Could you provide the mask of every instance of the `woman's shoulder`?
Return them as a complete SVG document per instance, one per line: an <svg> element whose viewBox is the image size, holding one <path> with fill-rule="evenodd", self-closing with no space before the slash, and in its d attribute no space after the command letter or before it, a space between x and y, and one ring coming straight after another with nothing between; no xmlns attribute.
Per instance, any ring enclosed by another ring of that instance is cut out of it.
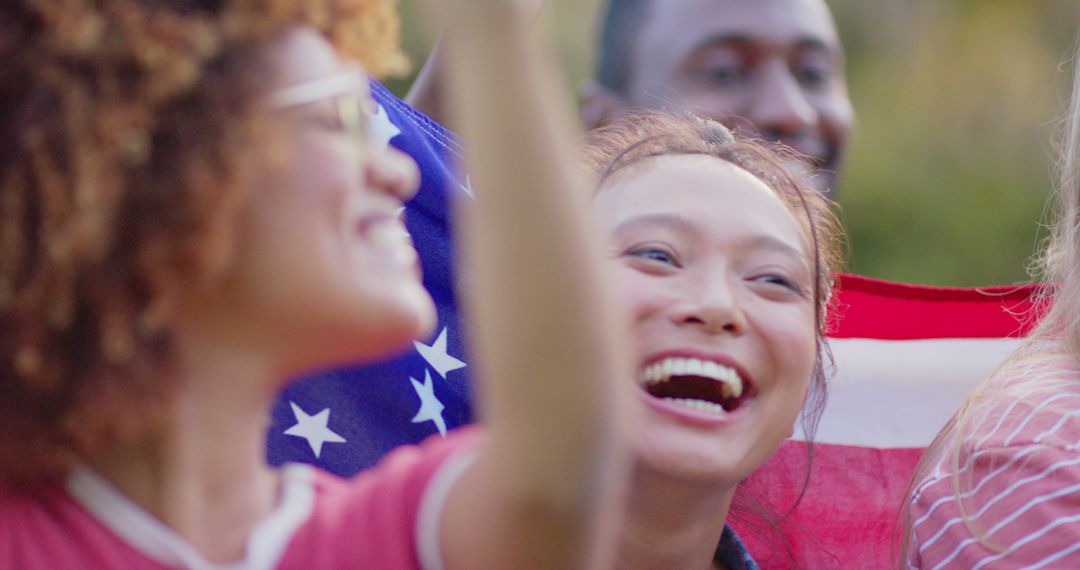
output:
<svg viewBox="0 0 1080 570"><path fill-rule="evenodd" d="M1045 553L1055 551L1050 545L1079 531L1080 518L1074 516L1080 491L1080 373L1072 359L1049 358L1014 362L981 387L945 432L946 436L935 448L934 467L913 489L910 507L911 527L918 559L930 566L947 563L966 568L985 559L1000 559L994 544L1009 545L1008 561L1038 562Z"/></svg>
<svg viewBox="0 0 1080 570"><path fill-rule="evenodd" d="M389 487L411 487L424 484L449 460L459 456L471 456L485 436L482 428L472 425L449 431L445 436L437 434L430 436L419 443L400 446L391 451L374 466L350 477L340 477L317 468L314 475L316 491L320 498L332 498L335 503L357 500L373 489L385 489Z"/></svg>
<svg viewBox="0 0 1080 570"><path fill-rule="evenodd" d="M352 477L342 478L321 470L308 468L314 491L314 505L310 516L290 546L281 568L339 567L359 560L374 561L372 567L413 568L419 561L438 556L437 535L439 516L450 489L471 463L484 436L482 429L466 427L449 432L445 438L437 434L419 444L403 446L393 451L375 466ZM324 560L326 565L316 564L317 560Z"/></svg>
<svg viewBox="0 0 1080 570"><path fill-rule="evenodd" d="M1080 449L1080 367L1073 359L1063 356L1047 356L1043 358L1027 358L1007 364L973 394L958 414L942 432L940 444L930 447L934 456L927 458L934 466L913 489L914 499L952 494L953 485L949 481L953 475L960 474L966 479L977 478L981 474L998 473L1001 466L1025 458L1025 465L1030 465L1034 457L1070 456Z"/></svg>
<svg viewBox="0 0 1080 570"><path fill-rule="evenodd" d="M1003 369L999 375L978 392L966 415L961 415L957 430L961 435L961 450L968 453L997 448L1018 448L1032 445L1054 447L1075 451L1080 443L1080 368L1074 359L1063 356L1050 356L1040 360L1024 360Z"/></svg>
<svg viewBox="0 0 1080 570"><path fill-rule="evenodd" d="M16 489L0 487L0 568L129 568L143 570L164 570L166 566L130 544L91 512L93 508L74 498L61 482L36 484Z"/></svg>

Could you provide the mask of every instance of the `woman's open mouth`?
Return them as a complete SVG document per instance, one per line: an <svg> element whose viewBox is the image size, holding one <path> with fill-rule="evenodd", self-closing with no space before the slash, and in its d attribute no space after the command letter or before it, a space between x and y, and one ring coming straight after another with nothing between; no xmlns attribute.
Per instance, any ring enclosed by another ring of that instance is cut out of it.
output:
<svg viewBox="0 0 1080 570"><path fill-rule="evenodd" d="M735 411L756 392L737 370L723 364L703 359L682 357L669 357L655 362L644 368L641 378L643 390L648 394L669 403L696 411L721 415Z"/></svg>
<svg viewBox="0 0 1080 570"><path fill-rule="evenodd" d="M374 248L381 258L393 265L410 269L417 267L418 257L410 236L403 222L398 218L388 212L374 212L360 218L356 223L357 234Z"/></svg>

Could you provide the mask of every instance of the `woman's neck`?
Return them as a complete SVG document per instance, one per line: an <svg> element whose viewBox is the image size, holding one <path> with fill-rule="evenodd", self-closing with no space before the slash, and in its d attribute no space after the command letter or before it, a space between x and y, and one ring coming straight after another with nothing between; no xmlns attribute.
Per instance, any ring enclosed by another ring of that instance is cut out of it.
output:
<svg viewBox="0 0 1080 570"><path fill-rule="evenodd" d="M713 568L713 558L725 525L735 488L724 488L696 483L670 477L636 464L629 489L628 502L618 549L618 567L633 570L672 568L683 568L693 570L705 570Z"/></svg>
<svg viewBox="0 0 1080 570"><path fill-rule="evenodd" d="M270 406L276 391L272 367L256 356L260 353L212 343L181 343L178 387L158 428L135 441L115 446L90 464L128 497L182 537L211 562L232 562L245 556L247 538L255 524L273 509L278 495L278 476L265 462L265 438Z"/></svg>

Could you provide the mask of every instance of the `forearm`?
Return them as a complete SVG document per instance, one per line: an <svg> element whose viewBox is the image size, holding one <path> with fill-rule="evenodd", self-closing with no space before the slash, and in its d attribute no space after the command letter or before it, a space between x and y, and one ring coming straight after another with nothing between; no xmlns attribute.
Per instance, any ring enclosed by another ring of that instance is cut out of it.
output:
<svg viewBox="0 0 1080 570"><path fill-rule="evenodd" d="M584 541L605 482L619 448L615 429L621 406L615 381L623 375L610 300L603 293L598 247L585 222L587 191L575 161L569 107L529 38L530 20L519 5L497 0L462 0L454 5L446 39L448 100L468 148L469 171L477 197L466 226L467 259L473 274L469 299L473 329L473 343L485 379L480 401L482 415L491 432L491 445L479 465L498 475L487 481L515 503L524 526L564 516L562 542Z"/></svg>
<svg viewBox="0 0 1080 570"><path fill-rule="evenodd" d="M445 70L448 65L442 39L440 38L435 44L424 65L418 74L404 99L410 105L441 124L456 130L451 123L452 119L447 108L445 92ZM534 23L539 15L544 4L544 0L508 0L513 2L530 23ZM498 49L498 44L486 46L490 49Z"/></svg>

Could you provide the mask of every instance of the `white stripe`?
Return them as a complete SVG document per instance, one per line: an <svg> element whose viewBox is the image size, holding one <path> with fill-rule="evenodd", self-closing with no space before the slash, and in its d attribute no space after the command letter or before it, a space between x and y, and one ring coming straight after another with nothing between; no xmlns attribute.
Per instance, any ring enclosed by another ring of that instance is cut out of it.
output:
<svg viewBox="0 0 1080 570"><path fill-rule="evenodd" d="M978 519L992 506L997 502L1011 493L1021 486L1038 480L1043 478L1053 471L1061 467L1078 464L1080 464L1080 457L1071 459L1060 461L1049 466L1041 472L1019 480L1015 481L1000 493L984 503L981 509L969 518ZM940 530L932 537L927 541L920 545L919 549L921 553L928 548L952 526L963 521L965 517L961 516L950 519L943 524Z"/></svg>
<svg viewBox="0 0 1080 570"><path fill-rule="evenodd" d="M1013 439L1022 433L1023 428L1025 428L1044 407L1062 398L1075 397L1075 394L1064 393L1066 394L1058 394L1052 397L1040 401L1018 425L1004 442L1002 446L1007 447L1012 444Z"/></svg>
<svg viewBox="0 0 1080 570"><path fill-rule="evenodd" d="M1028 447L1011 457L1009 461L988 474L982 479L970 490L960 494L960 499L967 499L979 492L982 487L996 476L1006 471L1016 462L1039 449L1035 447ZM949 494L939 498L929 506L927 512L913 523L913 528L921 525L928 519L939 506L947 502L957 500L955 495ZM951 483L952 474L948 473L938 479L920 486L914 494L916 500L932 486L944 482ZM984 455L998 450L989 449L976 452L973 457Z"/></svg>
<svg viewBox="0 0 1080 570"><path fill-rule="evenodd" d="M987 532L987 536L991 536L1016 519L1028 510L1039 504L1080 490L1080 485L1074 485L1074 486L1061 489L1045 495L1041 495L1017 509L1010 515L998 523Z"/></svg>
<svg viewBox="0 0 1080 570"><path fill-rule="evenodd" d="M1063 524L1080 521L1080 514L1076 514L1059 518L1049 522L1044 526L1019 540L1003 552L997 554L983 559L971 569L976 570L986 565L1001 559L1018 550L1026 544L1039 538L1059 526ZM1075 550L1076 545L1072 546Z"/></svg>
<svg viewBox="0 0 1080 570"><path fill-rule="evenodd" d="M1080 550L1080 542L1077 542L1068 549L1062 550L1053 555L1046 558L1033 565L1028 567L1027 570L1036 570L1056 561L1061 558L1077 551Z"/></svg>
<svg viewBox="0 0 1080 570"><path fill-rule="evenodd" d="M976 441L973 447L977 449L983 447L996 432L1001 429L1002 425L1010 416L1013 410L1022 400L1017 399L1012 401L1006 409L998 416L998 420L994 427L986 432L980 439Z"/></svg>
<svg viewBox="0 0 1080 570"><path fill-rule="evenodd" d="M1069 419L1080 415L1080 409L1063 415L1055 425L1032 440L1036 443L1041 443L1043 439L1056 433ZM1069 446L1070 449L1074 449L1077 442L1075 442Z"/></svg>
<svg viewBox="0 0 1080 570"><path fill-rule="evenodd" d="M830 339L837 370L830 380L828 400L815 441L823 443L879 448L920 448L928 446L940 429L959 407L971 390L1001 364L1020 343L1019 339L938 339L906 340ZM806 439L800 428L794 439Z"/></svg>

